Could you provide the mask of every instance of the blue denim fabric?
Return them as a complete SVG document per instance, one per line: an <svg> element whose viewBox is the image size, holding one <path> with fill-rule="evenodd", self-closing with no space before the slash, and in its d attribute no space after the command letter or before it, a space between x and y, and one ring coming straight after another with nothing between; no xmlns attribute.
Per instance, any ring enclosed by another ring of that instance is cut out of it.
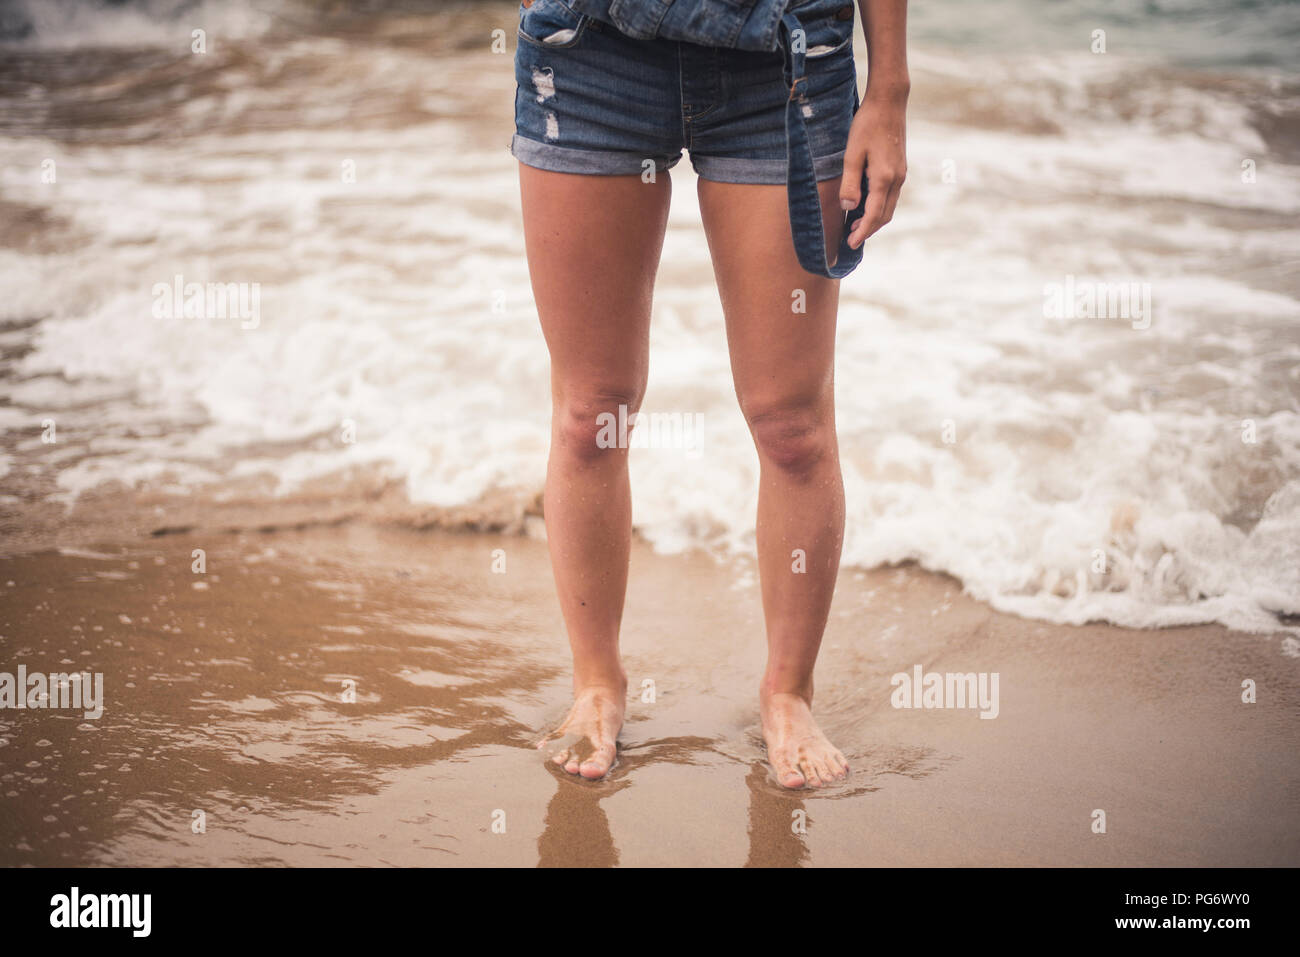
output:
<svg viewBox="0 0 1300 957"><path fill-rule="evenodd" d="M861 261L862 249L850 250L842 237L835 266L827 265L817 182L840 176L849 127L859 103L852 47L854 19L834 16L847 6L845 0L796 0L794 7L804 15L781 10L772 47L752 51L721 45L701 45L662 37L636 38L577 6L597 2L614 7L619 0L537 0L521 10L516 65L516 132L510 148L527 165L562 172L605 174L636 174L673 167L685 147L700 177L726 182L787 184L794 249L804 270L835 279L848 274ZM770 5L767 0L719 5L718 0L639 3L641 9L696 5L745 25ZM846 238L864 203L837 223ZM751 17L734 20L747 9Z"/></svg>
<svg viewBox="0 0 1300 957"><path fill-rule="evenodd" d="M570 5L575 12L589 15L613 25L626 35L641 39L661 38L702 45L761 51L777 50L780 23L787 10L796 12L802 22L809 23L818 18L830 16L852 0L571 0Z"/></svg>

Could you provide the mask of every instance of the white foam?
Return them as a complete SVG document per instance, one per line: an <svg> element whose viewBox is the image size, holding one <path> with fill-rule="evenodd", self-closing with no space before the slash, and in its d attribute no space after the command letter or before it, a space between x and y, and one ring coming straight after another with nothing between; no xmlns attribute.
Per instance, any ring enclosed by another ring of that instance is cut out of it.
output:
<svg viewBox="0 0 1300 957"><path fill-rule="evenodd" d="M1063 131L988 129L918 116L909 137L911 174L896 221L869 244L863 268L843 284L836 378L848 511L845 563L868 566L911 559L959 577L971 593L1009 611L1070 623L1101 619L1140 627L1210 620L1253 631L1277 628L1275 615L1299 610L1300 420L1293 400L1300 349L1295 285L1275 282L1300 237L1279 219L1300 209L1300 169L1275 161L1249 190L1239 181L1239 154L1263 148L1244 111L1221 94L1187 89L1164 112L1150 102L1136 121L1107 111L1095 91L1132 67L1116 59L1071 71L1029 58L1004 65L1031 75L1014 93ZM62 220L79 240L39 254L11 247L0 253L7 318L46 317L27 335L33 348L1 386L0 429L28 430L52 413L70 444L47 457L65 502L103 482L158 484L220 498L223 479L270 473L278 493L362 465L402 480L411 501L452 508L503 490L540 490L548 441L548 366L524 262L514 163L504 149L484 150L467 120L429 119L382 131L323 126L248 132L238 118L312 92L251 82L203 108L230 125L207 134L118 145L0 137L0 187ZM655 310L647 410L703 414L706 446L698 459L673 450L633 450L634 521L659 549L752 550L758 462L732 390L723 326L687 160L674 171L674 200ZM1071 275L1082 281L1148 281L1156 315L1146 331L1120 319L1059 320L1043 315L1044 285ZM261 322L254 330L227 319L154 319L149 290L179 273L192 280L261 283ZM337 68L431 103L448 100L415 51L352 61L340 47ZM990 61L921 58L915 76L1004 90ZM468 53L460 71L481 78L482 110L499 109L513 89L508 59ZM315 58L327 41L300 39L274 51L287 60ZM58 184L36 183L41 157L59 158ZM355 162L356 183L339 178L342 161ZM943 182L944 160L955 161L956 183Z"/></svg>
<svg viewBox="0 0 1300 957"><path fill-rule="evenodd" d="M79 0L13 0L8 12L12 26L25 23L31 30L19 40L27 48L58 50L88 47L115 47L170 46L183 51L190 48L193 30L200 29L209 34L211 45L249 38L264 33L274 22L273 10L280 5L261 0L257 3L206 0L196 3L185 0L147 0L126 4L86 3Z"/></svg>

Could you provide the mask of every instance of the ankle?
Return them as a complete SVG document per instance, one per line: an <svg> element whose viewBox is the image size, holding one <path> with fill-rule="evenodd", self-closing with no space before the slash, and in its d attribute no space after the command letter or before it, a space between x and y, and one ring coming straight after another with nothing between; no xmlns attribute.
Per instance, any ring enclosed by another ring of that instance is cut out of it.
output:
<svg viewBox="0 0 1300 957"><path fill-rule="evenodd" d="M588 692L602 689L624 695L626 694L628 682L625 672L621 668L616 671L591 669L579 671L575 670L573 684L575 696Z"/></svg>
<svg viewBox="0 0 1300 957"><path fill-rule="evenodd" d="M760 684L759 692L761 701L767 701L777 696L792 696L800 698L806 704L811 707L813 696L813 683L811 679L799 680L788 677L779 677L765 675Z"/></svg>

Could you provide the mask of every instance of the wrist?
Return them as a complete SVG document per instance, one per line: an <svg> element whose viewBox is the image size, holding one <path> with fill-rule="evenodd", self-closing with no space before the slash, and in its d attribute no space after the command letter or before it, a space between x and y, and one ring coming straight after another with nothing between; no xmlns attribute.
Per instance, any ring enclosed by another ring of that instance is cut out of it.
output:
<svg viewBox="0 0 1300 957"><path fill-rule="evenodd" d="M906 73L894 73L887 76L873 78L869 75L866 89L864 95L864 99L878 103L899 106L905 106L910 93L910 79Z"/></svg>

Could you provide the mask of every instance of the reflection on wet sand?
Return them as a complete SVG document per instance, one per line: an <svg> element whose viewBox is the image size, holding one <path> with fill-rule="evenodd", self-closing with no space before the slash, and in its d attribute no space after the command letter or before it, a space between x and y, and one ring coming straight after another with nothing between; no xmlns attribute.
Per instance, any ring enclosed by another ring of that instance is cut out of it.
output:
<svg viewBox="0 0 1300 957"><path fill-rule="evenodd" d="M601 801L631 784L628 780L593 786L570 780L557 780L556 791L547 808L544 829L537 841L538 867L611 867L619 864L619 856ZM552 773L560 778L568 777L562 770L553 768Z"/></svg>
<svg viewBox="0 0 1300 957"><path fill-rule="evenodd" d="M808 860L808 850L803 837L807 832L807 808L800 792L773 794L769 787L770 773L764 764L755 763L746 778L750 793L749 812L749 850L746 867L790 867L804 865Z"/></svg>
<svg viewBox="0 0 1300 957"><path fill-rule="evenodd" d="M510 715L510 695L531 695L556 669L507 644L510 634L486 634L472 622L482 616L472 595L413 597L400 578L373 569L358 573L336 559L316 558L296 568L272 554L208 542L206 573L191 574L188 546L33 556L21 583L10 588L4 660L36 670L68 670L74 665L105 672L108 704L103 721L90 722L55 711L9 711L3 724L4 782L11 798L2 828L6 862L114 861L120 848L155 842L149 854L185 854L194 818L213 828L246 826L287 855L241 857L243 864L293 859L293 846L329 849L328 838L286 840L276 828L298 833L313 815L377 794L387 777L454 762L481 746L521 746L533 732Z"/></svg>
<svg viewBox="0 0 1300 957"><path fill-rule="evenodd" d="M1216 813L1215 861L1291 860L1291 844L1269 829L1285 786L1244 790L1211 773L1226 754L1252 755L1250 768L1286 768L1295 718L1264 702L1250 716L1178 690L1205 686L1205 662L1238 661L1280 700L1296 690L1293 663L1265 641L1206 629L1181 632L1181 643L1098 628L1108 654L959 598L942 618L929 613L951 589L939 576L878 574L877 588L893 581L901 622L913 622L903 646L888 648L892 613L860 610L864 591L844 586L836 601L859 609L848 624L834 619L824 649L819 715L854 767L846 785L792 793L779 787L765 761L753 694L762 665L755 586L736 590L726 567L638 551L625 638L629 673L655 678L657 699L630 701L616 768L601 782L577 781L549 763L533 744L568 708L568 655L541 541L341 528L296 533L169 536L138 545L0 557L0 672L103 672L105 712L99 720L56 709L0 710L0 865L394 865L621 866L691 864L766 866L978 862L1171 862L1209 859L1200 839L1174 845L1153 819L1143 824L1162 844L1089 842L1075 806L1098 779L1111 782L1108 802L1128 820L1170 806L1193 821L1204 806ZM888 709L888 674L915 661L942 668L946 646L968 663L994 661L1013 693L998 720ZM1133 770L1163 761L1158 802ZM1223 736L1214 759L1179 742ZM490 572L494 548L509 549L511 575ZM1156 673L1161 684L1123 691L1128 676ZM206 571L193 571L194 550L205 551ZM673 590L686 577L697 585L684 597ZM1164 750L1148 748L1141 734L1157 734ZM934 806L946 808L939 831L931 815Z"/></svg>

